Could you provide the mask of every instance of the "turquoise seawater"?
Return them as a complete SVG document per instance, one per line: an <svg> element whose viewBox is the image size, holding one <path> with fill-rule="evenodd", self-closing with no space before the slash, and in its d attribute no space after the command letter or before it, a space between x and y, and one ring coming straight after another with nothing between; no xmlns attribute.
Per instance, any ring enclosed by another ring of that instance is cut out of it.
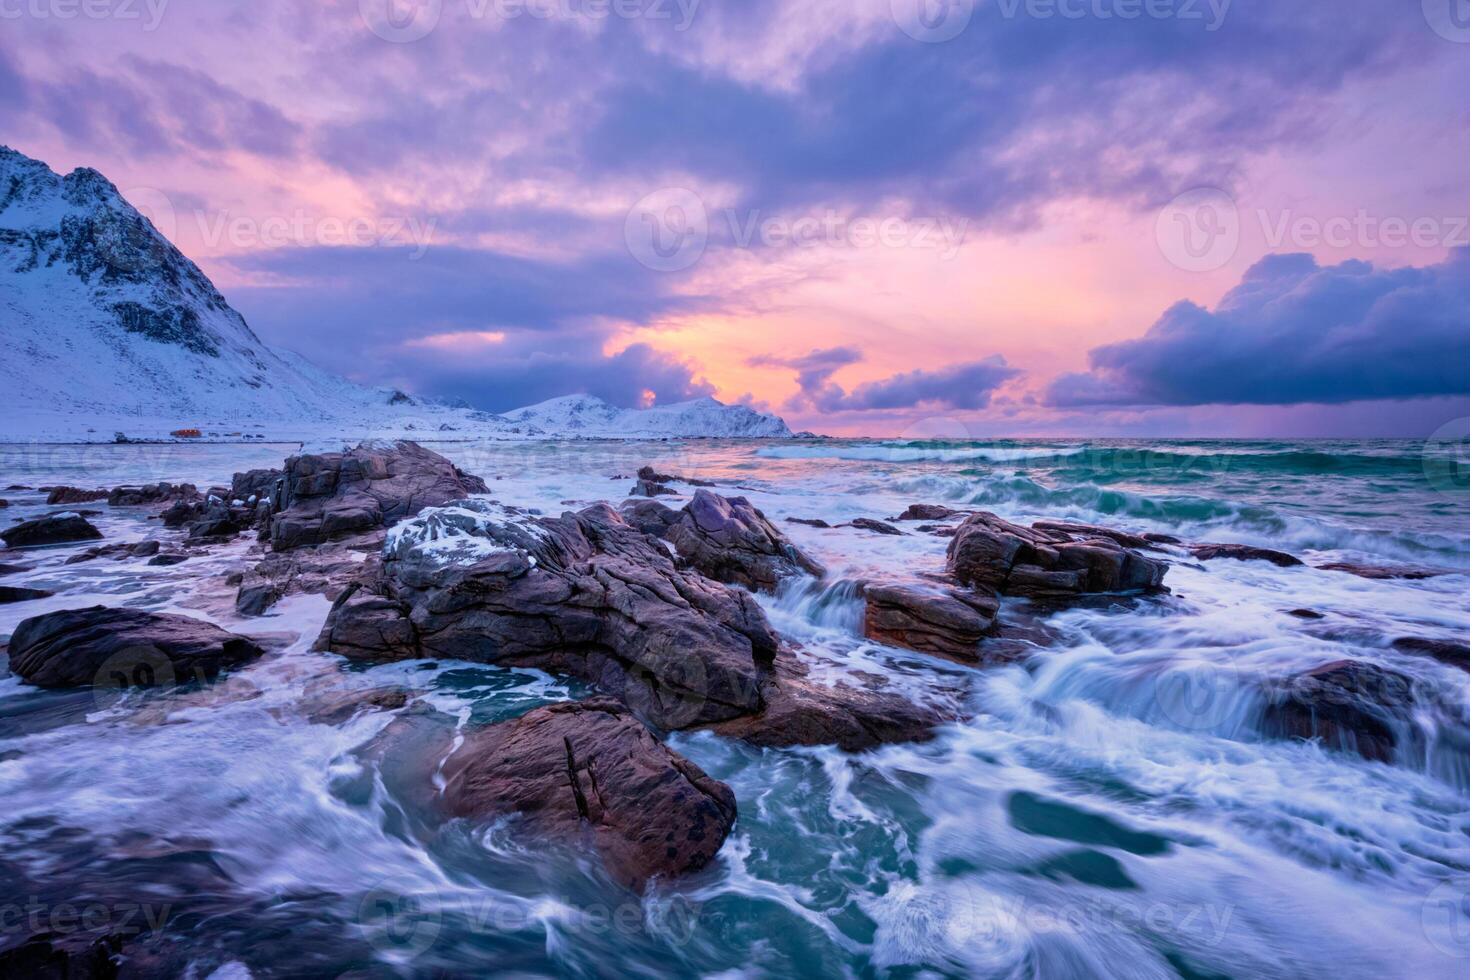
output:
<svg viewBox="0 0 1470 980"><path fill-rule="evenodd" d="M34 569L4 581L58 591L42 603L0 606L0 638L34 612L102 602L179 611L275 638L278 652L208 691L126 696L37 692L5 677L0 689L0 906L148 908L141 939L200 976L845 976L1051 978L1455 977L1470 974L1470 673L1393 647L1404 636L1467 643L1470 621L1470 458L1459 445L1400 441L1021 441L937 442L827 440L785 443L429 444L488 481L497 500L550 513L628 494L640 464L718 483L717 492L746 495L830 570L828 578L761 599L774 625L831 681L864 674L920 698L940 684L962 689L969 716L929 743L851 756L831 749L762 750L704 733L672 735L673 745L735 790L741 816L717 863L696 875L632 896L578 854L529 849L504 827L474 832L422 822L406 790L413 753L376 751L390 717L369 715L338 725L310 723L295 706L344 675L339 661L309 649L327 609L321 598L289 599L263 620L239 620L225 576L247 559L249 541L167 570L131 562L64 565L74 548L25 556ZM864 641L857 580L908 580L943 569L946 540L914 530L898 538L788 524L785 518L891 519L913 502L990 510L1014 521L1066 518L1196 541L1240 542L1292 552L1303 567L1174 558L1168 596L1037 612L1053 637L1025 662L974 670ZM1390 762L1369 762L1335 745L1273 739L1259 724L1272 683L1343 659L1375 663L1413 679L1417 696L1391 719L1402 748ZM0 447L0 485L110 485L166 479L219 484L235 470L278 464L293 446ZM436 661L347 671L353 683L405 685L463 727L489 723L586 690L536 673ZM1432 578L1371 580L1316 567L1343 562L1447 572ZM118 511L96 518L110 538L164 537L155 522ZM5 521L46 510L32 491L3 491ZM0 916L0 945L21 921Z"/></svg>

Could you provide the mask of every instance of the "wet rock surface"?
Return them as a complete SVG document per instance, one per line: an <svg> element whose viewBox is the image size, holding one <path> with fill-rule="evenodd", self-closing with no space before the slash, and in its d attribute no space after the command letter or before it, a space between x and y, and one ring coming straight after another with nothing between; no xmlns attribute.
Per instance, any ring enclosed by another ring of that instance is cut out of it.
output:
<svg viewBox="0 0 1470 980"><path fill-rule="evenodd" d="M762 681L763 710L756 714L737 718L710 726L715 733L766 748L833 745L847 752L861 752L887 745L931 740L937 728L961 716L958 705L941 696L937 701L919 702L887 688L880 677L858 677L844 683L828 684L811 678L809 668L793 654L783 651Z"/></svg>
<svg viewBox="0 0 1470 980"><path fill-rule="evenodd" d="M1394 649L1403 652L1427 656L1447 664L1470 672L1470 644L1461 643L1440 639L1420 637L1404 637L1394 640L1393 645Z"/></svg>
<svg viewBox="0 0 1470 980"><path fill-rule="evenodd" d="M1448 575L1465 573L1452 570L1414 567L1408 566L1381 566L1356 563L1332 563L1318 566L1322 570L1339 572L1370 580L1385 581L1399 580L1410 581L1422 581Z"/></svg>
<svg viewBox="0 0 1470 980"><path fill-rule="evenodd" d="M0 532L0 537L8 547L18 548L43 546L72 543L91 540L100 540L103 536L100 531L79 514L60 514L47 516L15 525Z"/></svg>
<svg viewBox="0 0 1470 980"><path fill-rule="evenodd" d="M1168 565L1130 550L1109 537L1021 527L989 513L973 514L958 528L947 552L948 569L960 583L1007 595L1037 598L1063 598L1095 593L1160 591Z"/></svg>
<svg viewBox="0 0 1470 980"><path fill-rule="evenodd" d="M10 671L40 687L74 687L98 684L121 686L167 686L216 677L224 669L238 666L261 656L264 650L254 642L202 621L176 615L148 613L136 609L95 607L49 613L20 622L10 640Z"/></svg>
<svg viewBox="0 0 1470 980"><path fill-rule="evenodd" d="M52 597L55 593L47 590L5 586L0 586L0 605L4 605L37 600Z"/></svg>
<svg viewBox="0 0 1470 980"><path fill-rule="evenodd" d="M395 524L430 507L439 506L489 490L483 481L456 468L450 461L410 441L391 444L365 444L348 452L294 457L286 462L278 507L269 519L268 537L274 550L281 551L321 544Z"/></svg>
<svg viewBox="0 0 1470 980"><path fill-rule="evenodd" d="M737 801L729 787L705 774L697 765L669 749L623 706L612 699L600 698L537 709L518 719L470 733L444 766L444 801L452 816L480 821L512 816L512 832L562 843L587 846L601 857L615 880L637 889L654 877L669 878L700 869L713 861L735 821Z"/></svg>
<svg viewBox="0 0 1470 980"><path fill-rule="evenodd" d="M1357 753L1371 761L1392 762L1399 746L1400 720L1408 715L1417 699L1413 681L1407 676L1370 663L1355 661L1340 661L1291 677L1286 683L1269 691L1262 725L1269 736L1308 741L1320 739L1327 748Z"/></svg>
<svg viewBox="0 0 1470 980"><path fill-rule="evenodd" d="M909 507L895 519L900 522L914 522L918 521L931 522L945 521L955 517L962 516L969 512L959 511L942 505L926 504L916 504Z"/></svg>
<svg viewBox="0 0 1470 980"><path fill-rule="evenodd" d="M865 530L876 534L888 536L903 536L905 532L885 522L867 518L858 518L850 522L850 526L861 530Z"/></svg>
<svg viewBox="0 0 1470 980"><path fill-rule="evenodd" d="M286 596L300 594L322 595L334 601L344 593L363 566L362 549L374 549L381 545L382 537L380 533L349 545L327 546L284 553L271 553L242 575L235 604L236 611L245 616L261 616Z"/></svg>
<svg viewBox="0 0 1470 980"><path fill-rule="evenodd" d="M779 641L752 596L677 567L665 548L604 504L555 519L507 516L485 502L483 524L448 551L436 512L394 531L385 561L372 563L334 606L317 645L356 659L395 660L436 657L543 669L593 682L663 728L681 728L760 710L761 667L773 659Z"/></svg>
<svg viewBox="0 0 1470 980"><path fill-rule="evenodd" d="M755 591L774 592L784 579L799 575L825 576L825 568L794 545L744 497L727 498L700 489L663 536L686 562L709 578Z"/></svg>
<svg viewBox="0 0 1470 980"><path fill-rule="evenodd" d="M1220 560L1224 559L1242 561L1265 561L1282 568L1303 566L1304 562L1292 555L1277 551L1240 544L1198 544L1187 548L1193 556L1202 561Z"/></svg>
<svg viewBox="0 0 1470 980"><path fill-rule="evenodd" d="M110 491L104 489L85 489L68 486L47 488L48 494L45 503L50 506L88 503L108 499Z"/></svg>
<svg viewBox="0 0 1470 980"><path fill-rule="evenodd" d="M191 484L182 484L176 485L162 482L157 484L142 486L124 486L113 489L107 498L110 506L117 507L126 507L149 506L179 501L200 499L198 488Z"/></svg>
<svg viewBox="0 0 1470 980"><path fill-rule="evenodd" d="M982 660L981 643L994 633L1000 608L999 600L976 593L953 589L937 589L896 585L868 585L864 591L865 603L864 630L868 638L888 645L932 654L972 665Z"/></svg>

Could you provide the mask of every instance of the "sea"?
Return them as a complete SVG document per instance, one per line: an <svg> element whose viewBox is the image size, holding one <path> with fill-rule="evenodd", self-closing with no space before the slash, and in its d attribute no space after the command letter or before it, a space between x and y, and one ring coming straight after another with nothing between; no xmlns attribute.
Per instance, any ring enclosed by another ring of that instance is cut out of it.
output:
<svg viewBox="0 0 1470 980"><path fill-rule="evenodd" d="M487 481L495 500L549 514L628 497L640 465L715 483L717 492L747 497L830 572L760 599L775 628L831 683L860 674L922 699L938 684L961 691L966 715L928 742L851 755L831 748L761 749L706 733L674 733L670 744L735 790L740 816L717 861L700 872L633 895L582 854L550 852L518 840L510 827L429 829L412 818L390 759L376 748L395 715L380 711L330 723L308 720L298 706L324 685L401 686L468 729L590 693L576 681L446 660L361 668L311 649L329 607L323 597L290 597L259 620L236 616L229 577L252 559L249 537L165 569L137 559L66 564L81 546L0 555L31 568L0 583L55 591L53 598L0 606L0 640L36 613L99 604L184 613L271 640L270 655L202 690L43 692L0 676L0 949L40 927L58 935L123 930L164 974L205 978L527 976L1134 978L1140 979L1470 977L1470 672L1393 647L1403 637L1470 643L1470 469L1461 447L1406 441L697 441L426 444ZM1240 543L1288 551L1305 564L1198 560L1171 550L1167 595L1006 610L1041 628L1030 655L972 668L864 640L860 582L921 580L943 571L947 540L904 523L901 536L786 521L891 520L915 502L994 512L1017 523L1059 518L1200 542ZM1275 738L1262 721L1275 685L1341 660L1371 662L1412 680L1414 696L1394 704L1395 757L1371 762L1342 745ZM227 483L233 471L280 465L295 445L0 446L0 486ZM171 537L154 519L100 503L94 521L111 542ZM9 489L0 523L55 510L33 489ZM1437 572L1432 578L1371 579L1319 567L1342 562Z"/></svg>

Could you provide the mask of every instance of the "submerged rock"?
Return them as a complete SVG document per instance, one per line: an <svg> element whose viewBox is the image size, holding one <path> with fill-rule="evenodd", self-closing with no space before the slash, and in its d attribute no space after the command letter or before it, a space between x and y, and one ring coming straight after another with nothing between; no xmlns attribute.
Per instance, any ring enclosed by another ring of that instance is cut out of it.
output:
<svg viewBox="0 0 1470 980"><path fill-rule="evenodd" d="M645 483L660 484L682 483L693 487L712 487L716 485L712 482L698 479L660 473L650 466L645 466L639 470L637 476L638 480Z"/></svg>
<svg viewBox="0 0 1470 980"><path fill-rule="evenodd" d="M1328 664L1292 677L1278 689L1270 690L1262 724L1268 735L1307 741L1318 739L1331 748L1355 752L1370 760L1388 762L1394 759L1398 745L1396 730L1417 702L1411 678L1367 662L1344 661Z"/></svg>
<svg viewBox="0 0 1470 980"><path fill-rule="evenodd" d="M520 718L470 733L444 765L444 801L451 815L482 822L512 816L512 830L545 840L589 847L602 858L610 873L624 885L639 889L651 878L676 876L701 869L716 857L736 818L736 800L731 789L664 745L623 706L607 698L540 708Z"/></svg>
<svg viewBox="0 0 1470 980"><path fill-rule="evenodd" d="M44 590L19 587L0 586L0 605L12 604L48 598L54 596L54 592Z"/></svg>
<svg viewBox="0 0 1470 980"><path fill-rule="evenodd" d="M107 499L111 492L105 489L89 490L68 486L49 488L46 503L51 506L81 504Z"/></svg>
<svg viewBox="0 0 1470 980"><path fill-rule="evenodd" d="M181 484L177 485L161 482L157 484L142 486L127 486L115 488L108 497L109 506L120 507L148 506L184 500L199 500L200 496L198 488L191 484Z"/></svg>
<svg viewBox="0 0 1470 980"><path fill-rule="evenodd" d="M78 513L61 513L21 523L0 532L0 537L7 546L19 548L62 544L101 539L103 534Z"/></svg>
<svg viewBox="0 0 1470 980"><path fill-rule="evenodd" d="M18 625L10 640L10 671L40 687L123 686L166 686L215 677L224 669L235 667L259 657L264 651L252 641L205 622L178 615L148 613L136 609L97 607L55 612L27 619Z"/></svg>
<svg viewBox="0 0 1470 980"><path fill-rule="evenodd" d="M663 484L645 480L639 480L630 494L631 497L654 498L661 496L675 496L678 492Z"/></svg>
<svg viewBox="0 0 1470 980"><path fill-rule="evenodd" d="M393 525L430 507L440 506L489 490L484 482L459 470L448 460L412 442L398 442L391 445L364 444L348 452L294 457L286 462L278 510L269 518L269 541L277 552L319 544Z"/></svg>
<svg viewBox="0 0 1470 980"><path fill-rule="evenodd" d="M903 536L904 532L888 523L867 518L858 518L850 522L852 527L862 530L866 530L878 534L888 536Z"/></svg>
<svg viewBox="0 0 1470 980"><path fill-rule="evenodd" d="M1003 594L1039 598L1061 598L1096 593L1161 591L1167 564L1141 555L1108 537L1023 527L1007 522L993 514L984 512L972 515L958 529L947 550L948 568L959 582Z"/></svg>
<svg viewBox="0 0 1470 980"><path fill-rule="evenodd" d="M763 678L761 693L764 706L760 713L736 718L710 726L715 733L769 748L834 745L846 752L860 752L891 744L928 741L938 727L960 716L955 706L920 702L885 688L880 679L857 677L850 683L827 684L811 679L808 668L791 653L783 652ZM854 686L865 679L868 686Z"/></svg>
<svg viewBox="0 0 1470 980"><path fill-rule="evenodd" d="M952 589L945 590L893 585L869 585L864 591L866 603L864 622L865 635L870 639L892 646L928 653L971 664L981 661L980 643L995 630L1000 604L997 599L975 593Z"/></svg>
<svg viewBox="0 0 1470 980"><path fill-rule="evenodd" d="M133 543L123 543L91 548L67 559L66 565L78 564L105 558L121 561L137 557L150 557L159 553L161 549L160 541L145 541Z"/></svg>
<svg viewBox="0 0 1470 980"><path fill-rule="evenodd" d="M896 520L902 522L923 521L927 522L942 521L963 515L968 512L958 511L943 505L923 504L915 504L907 508Z"/></svg>
<svg viewBox="0 0 1470 980"><path fill-rule="evenodd" d="M806 519L791 517L785 519L789 523L820 529L831 529L832 525L826 521L821 519Z"/></svg>
<svg viewBox="0 0 1470 980"><path fill-rule="evenodd" d="M1316 566L1322 570L1335 571L1353 575L1364 579L1388 581L1392 580L1421 581L1452 574L1467 574L1462 571L1404 566L1377 566L1358 563L1334 563Z"/></svg>
<svg viewBox="0 0 1470 980"><path fill-rule="evenodd" d="M1194 557L1202 561L1226 559L1242 561L1265 561L1282 568L1303 566L1304 562L1292 555L1277 551L1240 544L1199 544L1187 548Z"/></svg>
<svg viewBox="0 0 1470 980"><path fill-rule="evenodd" d="M1402 652L1424 655L1464 670L1470 671L1470 645L1439 639L1419 637L1405 637L1394 640L1393 648Z"/></svg>
<svg viewBox="0 0 1470 980"><path fill-rule="evenodd" d="M825 568L798 548L744 497L727 498L700 489L663 535L683 559L706 576L720 582L742 586L753 591L775 592L784 579L799 575L825 576Z"/></svg>

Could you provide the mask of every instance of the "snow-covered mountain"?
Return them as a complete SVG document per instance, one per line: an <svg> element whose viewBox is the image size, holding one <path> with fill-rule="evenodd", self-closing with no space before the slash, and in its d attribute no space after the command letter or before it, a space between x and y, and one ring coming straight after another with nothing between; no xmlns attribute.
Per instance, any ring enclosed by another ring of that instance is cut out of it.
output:
<svg viewBox="0 0 1470 980"><path fill-rule="evenodd" d="M157 438L176 428L193 428L224 439L243 432L290 439L365 433L387 437L429 431L498 438L721 436L780 437L791 435L782 420L709 399L643 411L620 410L587 396L571 396L501 417L355 384L323 370L295 354L265 346L198 267L181 253L97 171L83 168L61 177L41 162L0 145L0 383L9 394L0 440L111 440L115 431L137 438Z"/></svg>
<svg viewBox="0 0 1470 980"><path fill-rule="evenodd" d="M503 416L513 423L541 433L555 433L574 436L656 438L694 435L733 438L792 438L792 433L781 418L760 413L742 405L728 406L709 398L639 410L621 409L589 395L573 395L551 400L535 406L507 413Z"/></svg>

